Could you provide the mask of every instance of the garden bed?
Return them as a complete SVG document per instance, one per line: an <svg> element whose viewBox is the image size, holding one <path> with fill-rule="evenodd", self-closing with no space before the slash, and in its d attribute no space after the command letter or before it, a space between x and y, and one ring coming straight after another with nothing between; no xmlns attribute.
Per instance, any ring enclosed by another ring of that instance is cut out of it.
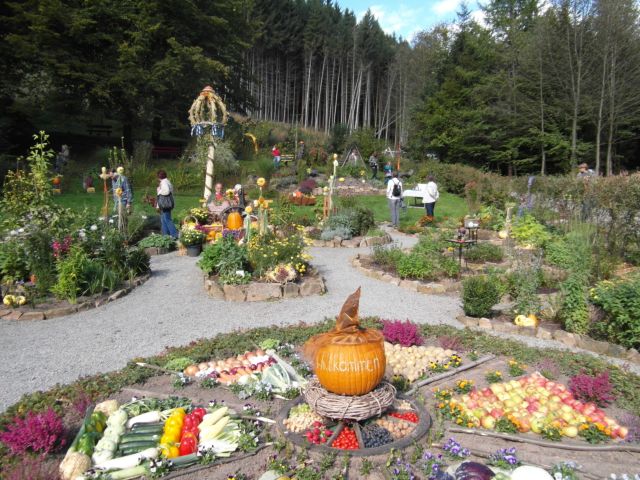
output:
<svg viewBox="0 0 640 480"><path fill-rule="evenodd" d="M502 437L490 430L461 428L453 421L436 418L428 440L420 440L388 453L349 458L305 447L295 448L269 424L264 425L269 432L252 452L237 452L227 459L216 459L215 463L194 466L171 474L164 478L218 479L233 475L237 478L258 478L267 469L282 468L303 478L302 469L315 473L314 479L332 478L345 469L351 479L380 478L370 476L374 472L384 472L388 478L402 478L399 472L409 470L420 480L428 479L429 455L443 454L442 461L454 468L462 461L487 462L487 457L499 449L516 447L519 461L548 468L569 459L583 466L578 479L607 479L610 473L635 473L638 469L638 455L624 450L638 447L637 443L609 442L617 451L573 450L565 448L590 448L584 440L565 438L559 442L544 441L546 445L522 444L521 440L542 440L540 436L531 432L510 434L515 440ZM477 332L459 331L444 326L422 326L419 330L429 344L446 344L457 351L464 350L461 367L472 366L464 372L459 370L444 379L441 375L428 377L436 381L420 387L411 402L424 401L426 411L433 415L439 408L433 393L434 388L454 390L464 378L480 391L486 391L486 372L503 371L506 380L518 380L538 369L547 369L557 385L566 383L570 376L583 371L607 371L614 387L615 403L603 412L621 422L626 421L623 408L637 415L640 411L637 395L640 385L638 377L590 356L548 349L542 350L526 347L514 341L495 338ZM164 398L175 395L187 397L194 405L207 406L211 400L240 412L247 403L222 385L209 390L192 383L178 389L172 377L130 364L121 371L82 379L70 386L58 386L49 391L26 396L0 417L3 431L12 422L15 415L50 408L65 413L65 423L72 433L77 431L86 408L75 408L83 402L113 398L125 403L133 397ZM239 354L270 338L299 345L312 335L326 330L330 325L325 324L297 327L271 327L222 335L166 351L163 355L144 360L151 365L164 366L170 359L187 356L197 361ZM286 404L285 400L275 397L270 400L249 399L250 409L262 412L262 416L273 419ZM532 366L523 366L523 373L511 378L507 377L513 357ZM498 355L480 366L473 365L474 355L489 352ZM63 458L58 454L49 454L44 461L55 466ZM9 455L5 449L1 466L8 468ZM366 321L365 326L380 328L379 322ZM24 457L14 457L13 461L22 462ZM536 364L546 358L547 365ZM455 444L448 439L455 436Z"/></svg>
<svg viewBox="0 0 640 480"><path fill-rule="evenodd" d="M448 278L430 282L415 280L401 279L390 269L383 268L375 264L370 257L357 254L352 261L352 265L367 276L382 281L416 292L426 294L443 294L459 292L461 288L461 282L455 279Z"/></svg>
<svg viewBox="0 0 640 480"><path fill-rule="evenodd" d="M110 292L93 295L88 297L82 296L77 298L77 303L73 304L65 300L58 301L54 299L41 303L34 308L23 306L15 308L8 307L4 305L0 306L0 317L4 320L18 320L22 321L31 320L44 320L73 314L78 312L96 308L123 297L130 293L133 289L147 281L151 274L145 274L126 282L122 288Z"/></svg>
<svg viewBox="0 0 640 480"><path fill-rule="evenodd" d="M252 281L244 285L221 285L215 276L205 277L204 285L208 295L214 298L223 299L227 301L242 302L248 302L269 301L317 295L323 295L326 291L326 286L323 278L316 270L312 270L295 281L282 284L278 283L268 282Z"/></svg>

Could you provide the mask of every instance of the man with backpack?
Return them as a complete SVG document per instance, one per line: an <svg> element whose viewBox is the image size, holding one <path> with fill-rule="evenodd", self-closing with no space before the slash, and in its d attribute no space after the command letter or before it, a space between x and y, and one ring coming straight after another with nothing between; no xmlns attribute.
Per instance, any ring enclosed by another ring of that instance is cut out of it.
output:
<svg viewBox="0 0 640 480"><path fill-rule="evenodd" d="M387 184L387 189L386 194L391 214L391 223L394 228L398 228L399 224L399 214L403 191L402 182L399 180L397 172L393 172L391 180Z"/></svg>

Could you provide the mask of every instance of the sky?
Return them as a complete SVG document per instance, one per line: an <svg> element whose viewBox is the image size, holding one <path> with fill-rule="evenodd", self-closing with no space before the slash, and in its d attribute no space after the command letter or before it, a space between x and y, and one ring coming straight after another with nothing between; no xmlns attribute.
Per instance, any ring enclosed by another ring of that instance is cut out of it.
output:
<svg viewBox="0 0 640 480"><path fill-rule="evenodd" d="M384 31L390 34L394 33L410 41L417 32L428 29L435 24L442 22L450 22L455 19L460 0L336 0L341 8L354 11L359 20L369 8L380 24ZM481 20L482 14L478 7L477 0L468 0L467 4L476 20Z"/></svg>

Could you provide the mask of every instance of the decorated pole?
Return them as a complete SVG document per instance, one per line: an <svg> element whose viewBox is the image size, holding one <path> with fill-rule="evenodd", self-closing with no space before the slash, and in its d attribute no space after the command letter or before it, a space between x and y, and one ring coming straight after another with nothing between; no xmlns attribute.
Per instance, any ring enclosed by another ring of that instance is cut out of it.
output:
<svg viewBox="0 0 640 480"><path fill-rule="evenodd" d="M205 181L204 193L205 203L210 197L213 189L214 177L214 167L215 141L224 137L224 127L228 118L226 108L220 97L216 94L211 86L205 86L198 96L192 104L189 110L189 119L191 126L191 136L195 135L201 137L205 135L209 129L211 135L207 153L207 157Z"/></svg>
<svg viewBox="0 0 640 480"><path fill-rule="evenodd" d="M103 181L103 206L101 212L102 216L107 223L108 219L108 207L109 199L108 194L107 179L109 178L109 174L107 172L107 168L102 166L101 173L99 176Z"/></svg>

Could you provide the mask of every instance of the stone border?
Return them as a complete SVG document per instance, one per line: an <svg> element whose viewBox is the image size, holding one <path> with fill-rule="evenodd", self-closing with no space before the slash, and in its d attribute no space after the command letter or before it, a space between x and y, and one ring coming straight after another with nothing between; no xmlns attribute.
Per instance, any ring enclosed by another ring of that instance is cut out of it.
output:
<svg viewBox="0 0 640 480"><path fill-rule="evenodd" d="M621 346L602 341L595 340L587 336L578 334L570 333L560 329L552 331L542 327L521 327L511 323L498 320L493 320L486 318L477 318L460 315L456 319L466 327L472 328L476 327L486 330L492 330L496 332L513 334L538 338L544 340L555 340L569 347L579 348L585 350L598 354L626 360L640 365L640 353L636 350L632 348L628 350Z"/></svg>
<svg viewBox="0 0 640 480"><path fill-rule="evenodd" d="M170 253L176 250L171 250L166 248L156 247L146 247L148 248L144 248L144 252L148 254L150 256L162 255Z"/></svg>
<svg viewBox="0 0 640 480"><path fill-rule="evenodd" d="M461 282L447 279L446 281L438 282L430 282L426 283L418 280L403 280L382 270L374 270L363 266L360 260L360 254L357 254L352 260L352 265L366 276L392 284L411 291L426 294L443 294L451 292L459 292L461 289Z"/></svg>
<svg viewBox="0 0 640 480"><path fill-rule="evenodd" d="M37 310L31 309L27 310L15 309L0 307L0 318L4 320L44 320L69 315L78 312L88 310L99 307L123 297L129 293L136 287L144 283L149 279L151 274L149 273L135 278L125 287L108 294L100 294L91 299L75 305L71 304L44 310Z"/></svg>
<svg viewBox="0 0 640 480"><path fill-rule="evenodd" d="M309 276L303 277L300 283L288 283L284 284L261 282L251 282L246 285L227 285L221 286L214 280L205 276L204 287L210 297L235 302L255 302L285 299L315 295L323 295L326 291L326 286L323 277L316 273Z"/></svg>
<svg viewBox="0 0 640 480"><path fill-rule="evenodd" d="M370 247L376 245L382 245L392 243L393 239L388 233L383 234L385 235L372 237L360 236L353 237L352 239L346 240L339 237L334 237L334 239L325 241L321 240L313 240L313 247L322 247L337 248L341 247L346 248L355 248Z"/></svg>

